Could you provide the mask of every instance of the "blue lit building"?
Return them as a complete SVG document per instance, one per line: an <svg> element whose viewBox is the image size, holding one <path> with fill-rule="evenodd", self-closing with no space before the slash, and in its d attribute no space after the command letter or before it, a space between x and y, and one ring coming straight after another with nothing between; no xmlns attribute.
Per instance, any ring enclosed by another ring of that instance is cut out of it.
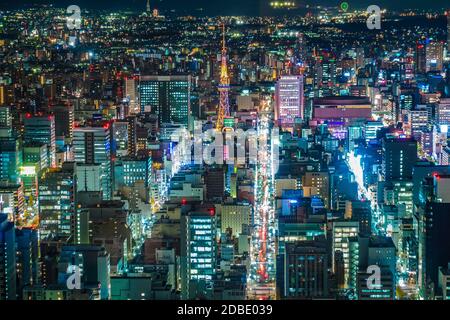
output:
<svg viewBox="0 0 450 320"><path fill-rule="evenodd" d="M0 213L0 300L16 300L16 261L15 238L15 230L14 223L8 220L8 216L6 214Z"/></svg>
<svg viewBox="0 0 450 320"><path fill-rule="evenodd" d="M131 187L138 181L144 181L147 188L150 186L151 178L151 171L152 163L150 157L144 157L142 158L126 158L122 159L123 169L123 176L118 178L123 180L124 185Z"/></svg>
<svg viewBox="0 0 450 320"><path fill-rule="evenodd" d="M76 202L75 198L76 188L75 163L64 163L62 168L52 168L43 173L39 182L39 201L40 223L40 237L42 239L50 235L56 235L65 237L69 237L72 233L71 225L75 215L75 210Z"/></svg>
<svg viewBox="0 0 450 320"><path fill-rule="evenodd" d="M41 143L47 145L47 152L48 156L49 166L56 166L56 145L55 124L55 120L54 116L41 116L43 115L33 116L28 113L24 120L24 142L28 144L29 143Z"/></svg>
<svg viewBox="0 0 450 320"><path fill-rule="evenodd" d="M189 125L190 113L191 75L178 75L176 76L142 76L140 79L139 90L141 109L142 113L150 108L150 113L158 115L158 121L160 125L163 123L175 123Z"/></svg>
<svg viewBox="0 0 450 320"><path fill-rule="evenodd" d="M20 141L13 137L9 137L5 138L0 138L0 182L9 183L15 184L18 183L20 167L22 162L22 154L20 148Z"/></svg>
<svg viewBox="0 0 450 320"><path fill-rule="evenodd" d="M216 260L216 217L213 207L205 212L192 212L182 218L181 223L181 291L182 299L191 299L207 297L211 293Z"/></svg>
<svg viewBox="0 0 450 320"><path fill-rule="evenodd" d="M20 298L22 295L22 291L24 287L36 284L38 280L38 256L39 252L38 245L38 233L37 229L25 228L16 229L16 239L17 253L16 257L17 267L17 291Z"/></svg>

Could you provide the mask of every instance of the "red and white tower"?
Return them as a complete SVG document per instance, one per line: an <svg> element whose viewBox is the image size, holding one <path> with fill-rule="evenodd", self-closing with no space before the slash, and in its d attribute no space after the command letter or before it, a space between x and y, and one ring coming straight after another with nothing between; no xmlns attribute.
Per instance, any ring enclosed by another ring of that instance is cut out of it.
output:
<svg viewBox="0 0 450 320"><path fill-rule="evenodd" d="M216 126L216 130L222 131L224 124L224 118L230 116L229 96L230 82L228 73L227 60L227 51L225 39L225 26L223 23L222 27L223 37L222 43L221 62L221 67L220 82L218 88L220 94L220 98L218 114Z"/></svg>

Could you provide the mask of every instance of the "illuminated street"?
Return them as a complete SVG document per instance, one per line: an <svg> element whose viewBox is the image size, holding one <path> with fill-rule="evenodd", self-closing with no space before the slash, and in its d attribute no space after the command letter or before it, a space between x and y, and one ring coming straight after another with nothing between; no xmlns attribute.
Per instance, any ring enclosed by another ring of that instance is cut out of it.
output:
<svg viewBox="0 0 450 320"><path fill-rule="evenodd" d="M255 203L254 210L253 229L250 252L251 260L251 270L248 280L248 297L264 300L275 298L275 259L276 249L274 200L273 196L274 188L273 157L272 159L270 119L267 115L261 114L258 122L257 135L259 139L258 152L258 161L256 166L255 183Z"/></svg>

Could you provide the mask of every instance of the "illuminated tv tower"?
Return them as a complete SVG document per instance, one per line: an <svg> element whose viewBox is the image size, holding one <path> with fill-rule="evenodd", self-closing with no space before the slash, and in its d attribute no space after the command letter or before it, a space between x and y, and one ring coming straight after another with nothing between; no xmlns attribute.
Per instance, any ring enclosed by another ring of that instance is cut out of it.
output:
<svg viewBox="0 0 450 320"><path fill-rule="evenodd" d="M151 12L150 4L150 0L147 0L146 8L146 12L149 13Z"/></svg>
<svg viewBox="0 0 450 320"><path fill-rule="evenodd" d="M224 118L230 116L229 96L230 82L228 73L227 60L227 51L225 39L225 24L222 24L223 39L222 42L221 63L221 67L220 82L218 88L220 95L219 109L218 114L216 126L216 130L222 131L224 124Z"/></svg>

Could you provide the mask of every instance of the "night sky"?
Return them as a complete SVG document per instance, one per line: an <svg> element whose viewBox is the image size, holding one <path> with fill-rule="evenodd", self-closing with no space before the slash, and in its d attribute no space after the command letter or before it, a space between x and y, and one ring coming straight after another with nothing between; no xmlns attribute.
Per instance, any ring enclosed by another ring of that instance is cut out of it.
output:
<svg viewBox="0 0 450 320"><path fill-rule="evenodd" d="M228 14L259 15L261 12L261 7L272 0L166 0L150 0L151 7L157 7L162 10L167 10L174 9L178 12L183 12L200 13L212 15ZM145 10L146 0L13 0L0 0L0 8L11 8L35 3L36 4L50 3L61 7L73 4L79 5L81 8L108 9L130 9L138 11ZM362 8L372 4L376 4L389 9L414 8L437 8L450 7L449 0L433 0L429 1L417 0L347 0L351 8ZM331 6L337 6L344 0L295 0L301 4L319 4ZM199 11L198 8L203 8L203 11Z"/></svg>

